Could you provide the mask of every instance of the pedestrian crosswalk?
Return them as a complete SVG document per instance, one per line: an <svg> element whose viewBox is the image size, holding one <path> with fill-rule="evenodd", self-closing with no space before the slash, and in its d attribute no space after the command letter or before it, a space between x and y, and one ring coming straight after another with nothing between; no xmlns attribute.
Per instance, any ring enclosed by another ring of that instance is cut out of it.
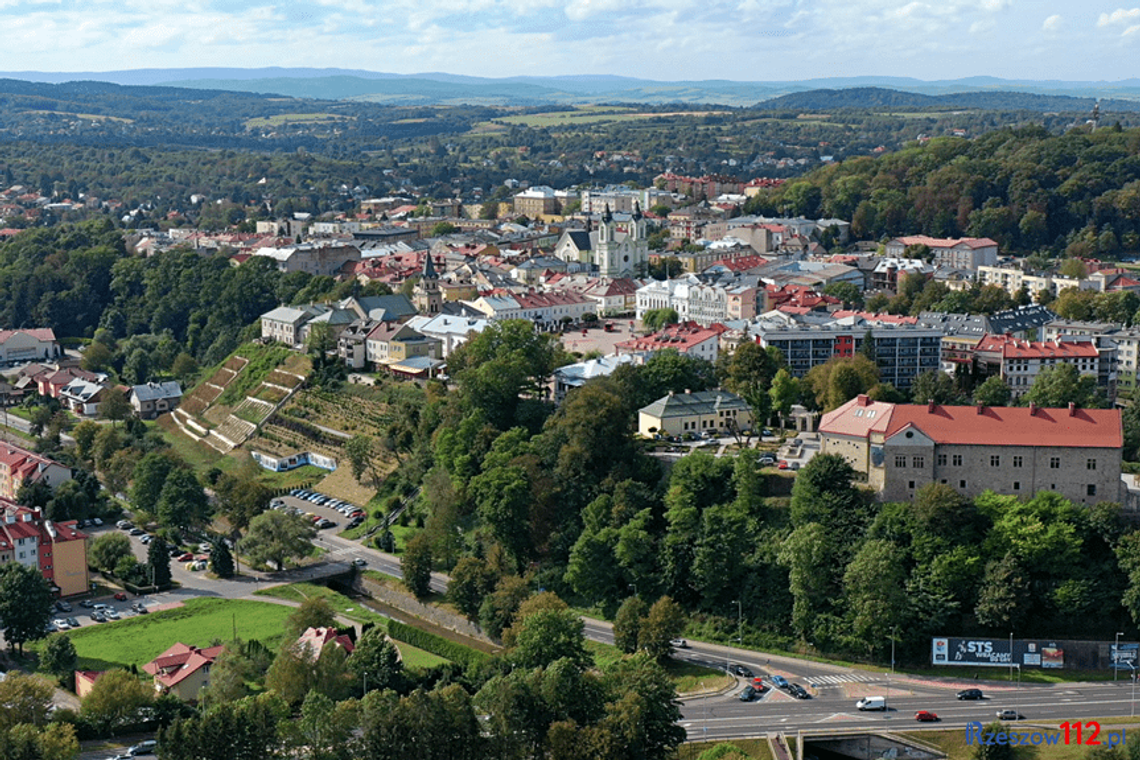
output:
<svg viewBox="0 0 1140 760"><path fill-rule="evenodd" d="M821 676L814 676L809 679L812 686L816 688L823 688L837 686L847 683L861 682L865 682L869 683L883 680L880 676L858 673L852 673L848 674L840 674Z"/></svg>

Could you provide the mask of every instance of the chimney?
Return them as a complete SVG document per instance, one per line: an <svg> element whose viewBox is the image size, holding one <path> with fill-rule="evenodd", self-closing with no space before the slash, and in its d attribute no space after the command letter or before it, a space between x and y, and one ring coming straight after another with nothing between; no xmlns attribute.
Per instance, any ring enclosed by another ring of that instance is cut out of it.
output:
<svg viewBox="0 0 1140 760"><path fill-rule="evenodd" d="M1035 416L1037 408L1035 402L1030 402L1029 407L1029 412L1030 416Z"/></svg>
<svg viewBox="0 0 1140 760"><path fill-rule="evenodd" d="M865 407L870 405L870 401L869 397L865 394L859 394L857 397L857 406Z"/></svg>
<svg viewBox="0 0 1140 760"><path fill-rule="evenodd" d="M984 414L985 406L979 403L976 407L976 411L977 415L982 415Z"/></svg>
<svg viewBox="0 0 1140 760"><path fill-rule="evenodd" d="M928 413L933 413L935 409L935 403L933 399L929 399L928 402Z"/></svg>
<svg viewBox="0 0 1140 760"><path fill-rule="evenodd" d="M1069 402L1068 407L1070 417L1076 417L1076 404L1073 402Z"/></svg>

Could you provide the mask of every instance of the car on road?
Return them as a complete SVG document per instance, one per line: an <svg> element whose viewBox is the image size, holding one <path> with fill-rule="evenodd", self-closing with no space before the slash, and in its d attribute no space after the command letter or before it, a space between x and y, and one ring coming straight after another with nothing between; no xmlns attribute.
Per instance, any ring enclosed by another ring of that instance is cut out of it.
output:
<svg viewBox="0 0 1140 760"><path fill-rule="evenodd" d="M770 675L769 679L777 688L784 689L788 689L790 685L788 681L784 677L777 675Z"/></svg>
<svg viewBox="0 0 1140 760"><path fill-rule="evenodd" d="M765 686L761 677L754 677L751 681L752 687L762 694L768 688Z"/></svg>
<svg viewBox="0 0 1140 760"><path fill-rule="evenodd" d="M957 700L977 700L984 699L983 693L980 689L974 688L962 690L957 693Z"/></svg>
<svg viewBox="0 0 1140 760"><path fill-rule="evenodd" d="M770 437L774 435L773 431L772 430L767 428L763 428L761 432L762 437L763 436Z"/></svg>
<svg viewBox="0 0 1140 760"><path fill-rule="evenodd" d="M126 601L128 597L125 592L119 591L121 592L116 592L113 596L114 599L118 601Z"/></svg>
<svg viewBox="0 0 1140 760"><path fill-rule="evenodd" d="M1007 720L1016 721L1020 719L1020 715L1018 711L1014 709L1010 709L1006 709L998 710L996 715L999 720Z"/></svg>
<svg viewBox="0 0 1140 760"><path fill-rule="evenodd" d="M132 746L127 750L127 754L132 757L149 754L153 754L158 743L154 740L148 740Z"/></svg>
<svg viewBox="0 0 1140 760"><path fill-rule="evenodd" d="M739 664L734 667L734 673L738 676L746 679L750 679L754 677L754 673L747 667Z"/></svg>
<svg viewBox="0 0 1140 760"><path fill-rule="evenodd" d="M870 711L874 710L883 711L887 710L886 698L882 696L866 696L856 702L856 708L861 711Z"/></svg>
<svg viewBox="0 0 1140 760"><path fill-rule="evenodd" d="M677 639L672 639L670 643L672 647L680 649L687 649L688 645L687 640L682 638L675 638Z"/></svg>
<svg viewBox="0 0 1140 760"><path fill-rule="evenodd" d="M936 713L926 710L920 710L915 713L915 720L921 722L938 722L940 719Z"/></svg>
<svg viewBox="0 0 1140 760"><path fill-rule="evenodd" d="M95 602L85 599L80 602L80 606L84 608L90 609L95 606Z"/></svg>
<svg viewBox="0 0 1140 760"><path fill-rule="evenodd" d="M749 702L757 698L759 694L756 689L749 685L748 685L739 693L739 700L743 702Z"/></svg>
<svg viewBox="0 0 1140 760"><path fill-rule="evenodd" d="M71 628L79 628L80 624L77 618L73 617L69 617L65 620Z"/></svg>
<svg viewBox="0 0 1140 760"><path fill-rule="evenodd" d="M792 696L802 700L811 699L811 694L801 685L797 683L790 684L789 690Z"/></svg>
<svg viewBox="0 0 1140 760"><path fill-rule="evenodd" d="M367 565L367 561L359 557L353 559L353 564L358 567L362 567Z"/></svg>

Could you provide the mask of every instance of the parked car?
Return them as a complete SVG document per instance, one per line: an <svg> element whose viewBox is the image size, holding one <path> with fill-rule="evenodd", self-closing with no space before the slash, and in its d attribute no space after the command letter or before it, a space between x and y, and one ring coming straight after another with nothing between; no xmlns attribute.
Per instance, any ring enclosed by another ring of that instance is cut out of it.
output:
<svg viewBox="0 0 1140 760"><path fill-rule="evenodd" d="M59 619L55 619L51 621L51 625L58 630L67 630L71 627L66 620L61 618Z"/></svg>
<svg viewBox="0 0 1140 760"><path fill-rule="evenodd" d="M64 600L60 600L55 602L55 610L62 612L72 612L72 606Z"/></svg>
<svg viewBox="0 0 1140 760"><path fill-rule="evenodd" d="M346 524L346 528L351 529L356 527L363 523L363 516L358 516L353 518Z"/></svg>
<svg viewBox="0 0 1140 760"><path fill-rule="evenodd" d="M763 428L761 432L762 437L763 436L770 437L774 435L773 431L772 430L767 428Z"/></svg>
<svg viewBox="0 0 1140 760"><path fill-rule="evenodd" d="M145 534L146 532L143 528L133 527L128 530L129 535L134 536L140 536Z"/></svg>
<svg viewBox="0 0 1140 760"><path fill-rule="evenodd" d="M98 517L93 517L90 522L94 525L97 526L101 526L103 525L103 521L102 519Z"/></svg>
<svg viewBox="0 0 1140 760"><path fill-rule="evenodd" d="M94 608L95 604L92 600L86 599L80 602L80 606L84 608L89 609Z"/></svg>
<svg viewBox="0 0 1140 760"><path fill-rule="evenodd" d="M763 466L771 466L776 464L776 461L775 457L769 454L764 454L757 458L757 464Z"/></svg>
<svg viewBox="0 0 1140 760"><path fill-rule="evenodd" d="M674 648L683 649L687 649L688 645L687 640L683 638L678 638L676 639L672 639L670 643Z"/></svg>
<svg viewBox="0 0 1140 760"><path fill-rule="evenodd" d="M143 603L137 601L131 604L131 609L137 612L142 613L147 613L147 609Z"/></svg>
<svg viewBox="0 0 1140 760"><path fill-rule="evenodd" d="M76 617L69 617L65 620L71 628L79 628L80 624Z"/></svg>
<svg viewBox="0 0 1140 760"><path fill-rule="evenodd" d="M1009 720L1016 721L1020 719L1020 715L1018 711L1014 709L1007 709L999 710L996 714L999 720Z"/></svg>
<svg viewBox="0 0 1140 760"><path fill-rule="evenodd" d="M811 698L811 694L801 685L797 683L793 683L790 687L790 692L795 698L805 700Z"/></svg>
<svg viewBox="0 0 1140 760"><path fill-rule="evenodd" d="M321 519L317 524L318 529L328 529L336 527L339 524L335 521L325 519Z"/></svg>
<svg viewBox="0 0 1140 760"><path fill-rule="evenodd" d="M780 460L777 465L779 470L786 470L790 469L790 463L786 460Z"/></svg>
<svg viewBox="0 0 1140 760"><path fill-rule="evenodd" d="M158 743L154 740L146 740L129 748L127 752L131 757L135 757L141 755L153 754Z"/></svg>
<svg viewBox="0 0 1140 760"><path fill-rule="evenodd" d="M116 592L113 596L114 599L118 601L126 601L128 597L125 592L119 591L121 592Z"/></svg>
<svg viewBox="0 0 1140 760"><path fill-rule="evenodd" d="M152 536L148 534L143 534L140 538L140 543L147 545L153 540Z"/></svg>
<svg viewBox="0 0 1140 760"><path fill-rule="evenodd" d="M915 713L915 720L921 722L936 722L940 720L939 716L935 713L927 710L921 710Z"/></svg>
<svg viewBox="0 0 1140 760"><path fill-rule="evenodd" d="M957 700L977 700L984 699L983 692L979 689L975 688L971 688L957 692Z"/></svg>
<svg viewBox="0 0 1140 760"><path fill-rule="evenodd" d="M787 689L790 685L788 681L783 677L778 675L770 675L769 680L778 688L783 689Z"/></svg>
<svg viewBox="0 0 1140 760"><path fill-rule="evenodd" d="M185 562L193 560L194 555L188 552L182 552L176 559L181 562Z"/></svg>
<svg viewBox="0 0 1140 760"><path fill-rule="evenodd" d="M103 623L108 620L102 612L92 612L91 617L92 621L98 623Z"/></svg>
<svg viewBox="0 0 1140 760"><path fill-rule="evenodd" d="M125 530L134 527L130 521L123 519L116 522L116 528Z"/></svg>
<svg viewBox="0 0 1140 760"><path fill-rule="evenodd" d="M750 685L742 690L739 695L739 700L743 702L750 702L758 696L758 692Z"/></svg>

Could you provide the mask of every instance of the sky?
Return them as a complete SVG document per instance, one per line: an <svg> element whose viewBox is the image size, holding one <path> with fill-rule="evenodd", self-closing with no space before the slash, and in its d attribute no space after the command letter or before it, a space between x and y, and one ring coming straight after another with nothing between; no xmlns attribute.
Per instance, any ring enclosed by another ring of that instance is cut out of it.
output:
<svg viewBox="0 0 1140 760"><path fill-rule="evenodd" d="M913 77L928 80L990 75L1007 79L1115 81L1140 76L1140 6L1095 0L945 0L898 2L882 0L399 0L280 0L273 2L220 0L0 0L0 18L5 32L0 71L93 72L143 68L300 66L357 69L394 73L439 72L489 77L606 74L667 81L714 79L766 81L864 75Z"/></svg>

